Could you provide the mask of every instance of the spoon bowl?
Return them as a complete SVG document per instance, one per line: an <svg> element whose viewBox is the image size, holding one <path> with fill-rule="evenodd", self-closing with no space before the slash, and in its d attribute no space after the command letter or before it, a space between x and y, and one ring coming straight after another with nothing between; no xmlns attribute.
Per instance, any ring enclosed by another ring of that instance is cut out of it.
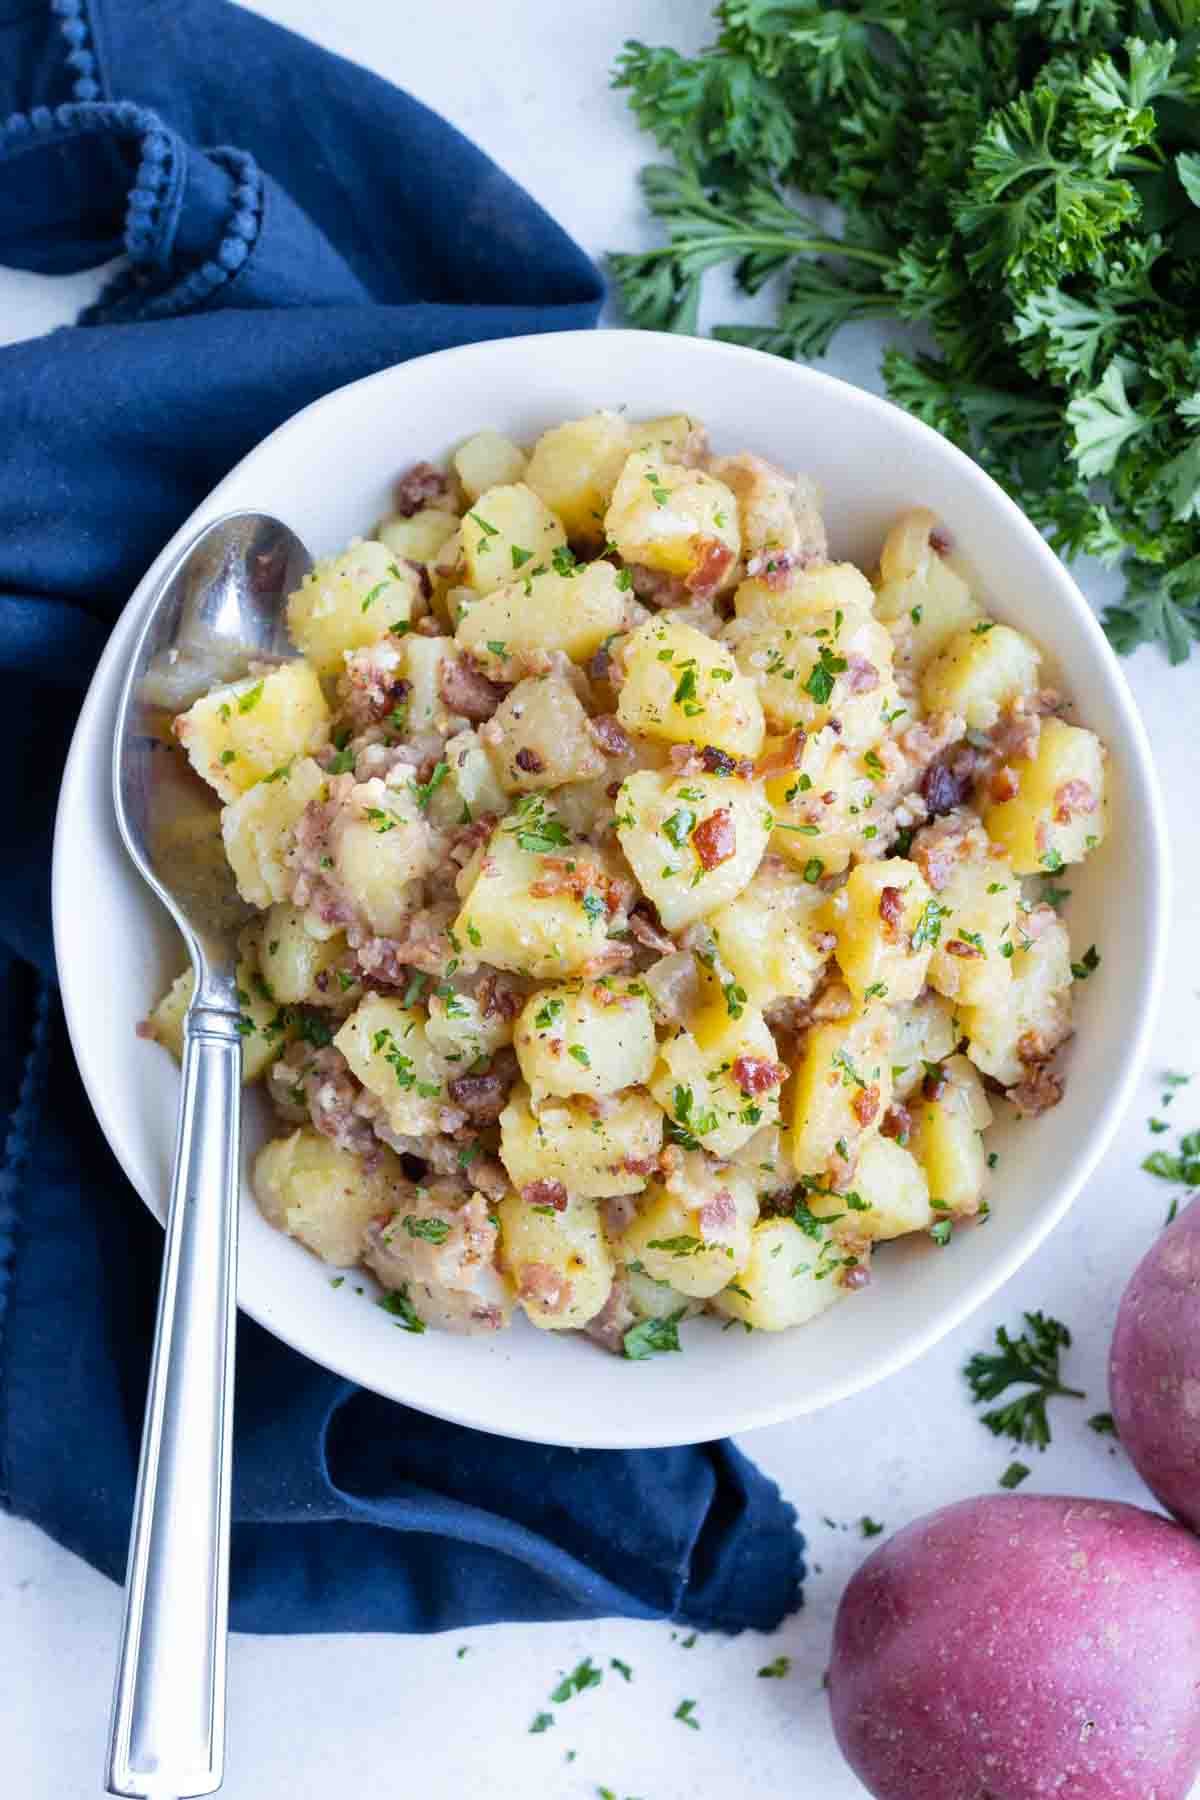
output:
<svg viewBox="0 0 1200 1800"><path fill-rule="evenodd" d="M241 1011L236 982L237 936L250 911L240 899L222 847L218 796L189 768L170 731L174 717L218 683L236 679L261 661L288 655L284 602L311 564L305 548L287 526L268 515L242 511L217 518L183 549L151 593L118 703L113 759L113 798L120 834L133 863L177 923L189 949L195 985L185 1021L178 1132L166 1223L166 1243L127 1570L125 1610L111 1720L106 1785L109 1794L175 1800L214 1792L223 1775L241 1072Z"/></svg>

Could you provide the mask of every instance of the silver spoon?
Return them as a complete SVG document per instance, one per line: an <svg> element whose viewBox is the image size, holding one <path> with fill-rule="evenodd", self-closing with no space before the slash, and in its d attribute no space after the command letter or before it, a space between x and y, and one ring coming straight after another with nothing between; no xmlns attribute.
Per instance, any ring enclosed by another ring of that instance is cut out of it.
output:
<svg viewBox="0 0 1200 1800"><path fill-rule="evenodd" d="M178 1132L167 1214L165 1252L127 1569L126 1600L111 1720L106 1779L108 1794L166 1800L210 1794L223 1777L239 1171L241 1044L236 986L237 934L248 915L221 850L218 797L187 768L169 735L170 719L216 683L242 675L254 659L288 656L283 601L311 565L306 549L286 525L266 515L240 512L209 524L169 568L151 596L118 707L112 787L119 828L133 862L175 920L187 943L195 976L194 995L186 1017Z"/></svg>

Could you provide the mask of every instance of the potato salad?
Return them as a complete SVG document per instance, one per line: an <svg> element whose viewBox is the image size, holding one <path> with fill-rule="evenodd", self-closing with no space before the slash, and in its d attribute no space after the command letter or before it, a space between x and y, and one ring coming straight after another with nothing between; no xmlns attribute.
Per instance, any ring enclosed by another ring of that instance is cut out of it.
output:
<svg viewBox="0 0 1200 1800"><path fill-rule="evenodd" d="M254 917L240 939L244 1079L264 1083L278 1126L254 1164L256 1200L266 1218L337 1269L369 1268L396 1325L490 1334L520 1311L538 1329L579 1332L632 1360L679 1347L679 1322L695 1311L759 1332L796 1327L868 1286L877 1246L915 1232L935 1256L987 1208L987 1129L998 1105L1037 1115L1062 1097L1055 1056L1071 1032L1071 987L1098 959L1072 960L1058 874L1104 841L1106 752L1061 693L1044 684L1038 645L992 616L955 557L954 522L917 509L894 520L871 572L831 559L813 483L747 452L714 454L700 421L683 413L636 422L605 411L555 426L529 446L483 430L441 467L419 462L397 480L394 510L369 537L318 563L287 603L295 655L207 693L173 721L178 746L221 800L224 850ZM149 1019L147 1031L178 1054L191 975L180 976Z"/></svg>

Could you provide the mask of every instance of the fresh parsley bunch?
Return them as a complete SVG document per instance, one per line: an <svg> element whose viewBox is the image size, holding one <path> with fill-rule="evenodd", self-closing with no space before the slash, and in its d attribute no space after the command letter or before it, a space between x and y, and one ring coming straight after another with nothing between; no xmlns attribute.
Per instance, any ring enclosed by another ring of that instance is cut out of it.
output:
<svg viewBox="0 0 1200 1800"><path fill-rule="evenodd" d="M774 326L718 326L716 336L793 357L820 356L848 320L891 316L918 328L936 353L889 347L882 365L889 396L965 448L1008 489L1067 559L1084 552L1123 566L1127 595L1104 621L1119 651L1153 640L1182 662L1200 627L1200 0L808 0L724 0L716 9L718 40L696 58L630 41L615 72L638 119L672 160L643 170L646 200L668 236L661 248L611 259L627 315L640 326L694 333L705 271L726 263L749 294L777 275L784 284ZM796 195L836 204L842 225L832 234L809 217Z"/></svg>

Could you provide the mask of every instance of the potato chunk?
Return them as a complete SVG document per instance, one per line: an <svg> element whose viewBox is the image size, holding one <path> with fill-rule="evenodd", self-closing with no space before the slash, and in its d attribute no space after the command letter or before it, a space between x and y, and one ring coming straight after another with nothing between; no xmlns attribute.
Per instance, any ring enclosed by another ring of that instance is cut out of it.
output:
<svg viewBox="0 0 1200 1800"><path fill-rule="evenodd" d="M958 1010L933 989L927 989L913 1004L894 1008L892 1066L894 1097L904 1101L924 1081L926 1062L940 1062L953 1052L965 1028L966 1010L960 1020Z"/></svg>
<svg viewBox="0 0 1200 1800"><path fill-rule="evenodd" d="M467 585L484 596L513 582L514 570L550 563L555 551L566 546L566 534L560 521L528 486L519 482L489 488L479 495L462 522L462 561Z"/></svg>
<svg viewBox="0 0 1200 1800"><path fill-rule="evenodd" d="M739 1006L732 1017L723 996L695 1014L690 1030L682 1029L663 1043L649 1090L673 1122L679 1139L692 1147L699 1146L715 1156L729 1157L761 1129L779 1121L779 1096L788 1071L778 1060L775 1042L760 1010L754 1006Z"/></svg>
<svg viewBox="0 0 1200 1800"><path fill-rule="evenodd" d="M626 1264L636 1262L651 1279L668 1282L676 1292L697 1299L710 1297L728 1285L750 1256L751 1232L760 1212L754 1180L745 1172L716 1162L701 1152L686 1154L677 1168L652 1176L634 1219L622 1234L617 1247Z"/></svg>
<svg viewBox="0 0 1200 1800"><path fill-rule="evenodd" d="M648 994L643 984L606 977L597 982L558 985L541 989L531 996L517 1020L513 1040L523 1076L529 1086L535 1110L547 1096L606 1095L647 1082L656 1062L657 1047Z"/></svg>
<svg viewBox="0 0 1200 1800"><path fill-rule="evenodd" d="M699 465L707 453L707 432L703 423L691 415L681 412L634 422L631 427L630 450L659 456L676 463Z"/></svg>
<svg viewBox="0 0 1200 1800"><path fill-rule="evenodd" d="M633 1090L623 1094L612 1108L599 1115L580 1098L547 1100L536 1113L531 1107L529 1090L522 1085L515 1088L500 1118L500 1157L517 1191L537 1182L559 1182L574 1196L601 1197L639 1192L645 1185L647 1174L662 1146L663 1114L646 1094Z"/></svg>
<svg viewBox="0 0 1200 1800"><path fill-rule="evenodd" d="M629 425L620 414L603 410L582 419L567 422L545 432L535 445L524 480L561 521L572 542L588 548L597 548L604 542L604 515L631 448Z"/></svg>
<svg viewBox="0 0 1200 1800"><path fill-rule="evenodd" d="M302 757L294 761L277 780L263 780L221 809L221 827L225 853L243 899L260 909L289 898L295 879L287 860L297 822L310 802L319 796L328 778L312 758Z"/></svg>
<svg viewBox="0 0 1200 1800"><path fill-rule="evenodd" d="M547 1330L572 1330L582 1327L602 1309L611 1289L616 1268L594 1198L571 1194L563 1210L531 1204L519 1194L508 1194L499 1205L502 1265L516 1286L518 1300L532 1324Z"/></svg>
<svg viewBox="0 0 1200 1800"><path fill-rule="evenodd" d="M946 560L948 538L935 513L918 506L898 519L885 539L879 562L879 586L875 598L875 616L887 625L896 641L896 663L916 675L960 632L968 630L984 616L963 576Z"/></svg>
<svg viewBox="0 0 1200 1800"><path fill-rule="evenodd" d="M1012 980L1001 1004L961 1008L961 1024L968 1037L968 1055L978 1068L1006 1087L1019 1082L1026 1072L1022 1049L1029 1060L1038 1060L1064 1040L1071 1027L1071 956L1067 928L1060 920L1047 921L1043 915L1038 917L1039 934L1031 938L1020 924L1016 933L1016 948L1011 961Z"/></svg>
<svg viewBox="0 0 1200 1800"><path fill-rule="evenodd" d="M577 663L585 663L607 639L620 631L625 615L625 596L617 585L618 573L611 563L598 562L560 572L539 562L532 573L513 580L510 566L508 585L498 586L467 607L456 623L455 636L459 647L470 652L483 671L494 679L504 679L512 659L538 652L562 652Z"/></svg>
<svg viewBox="0 0 1200 1800"><path fill-rule="evenodd" d="M978 1211L986 1176L986 1159L981 1132L991 1122L993 1114L976 1071L965 1056L953 1056L940 1066L940 1074L926 1081L919 1098L911 1104L912 1124L908 1147L924 1170L933 1211L944 1214L971 1215Z"/></svg>
<svg viewBox="0 0 1200 1800"><path fill-rule="evenodd" d="M288 629L293 642L320 676L340 673L345 653L369 646L387 635L394 625L411 623L420 608L420 577L395 550L381 542L366 539L333 558L319 560L287 602Z"/></svg>
<svg viewBox="0 0 1200 1800"><path fill-rule="evenodd" d="M803 1230L790 1218L780 1217L761 1221L752 1231L749 1257L732 1282L711 1302L718 1313L741 1320L756 1330L776 1332L807 1323L847 1294L842 1278L848 1267L861 1267L864 1257L846 1252L828 1226Z"/></svg>
<svg viewBox="0 0 1200 1800"><path fill-rule="evenodd" d="M569 681L559 674L549 673L518 682L480 733L507 792L528 792L596 778L605 772L606 762L589 732L587 714Z"/></svg>
<svg viewBox="0 0 1200 1800"><path fill-rule="evenodd" d="M990 805L983 818L990 836L1006 850L1018 875L1057 870L1066 864L1082 861L1092 848L1104 840L1107 827L1105 749L1094 733L1053 718L1044 719L1033 758L1016 760L1010 765L1019 782L1017 796Z"/></svg>
<svg viewBox="0 0 1200 1800"><path fill-rule="evenodd" d="M835 718L840 722L842 741L849 747L869 748L885 737L891 718L904 709L892 675L893 651L889 632L873 618L857 615L837 622L837 614L821 615L811 630L748 619L736 619L724 629L723 638L733 648L740 671L755 684L770 728L783 731L798 726L817 732Z"/></svg>
<svg viewBox="0 0 1200 1800"><path fill-rule="evenodd" d="M623 930L630 885L619 876L612 856L590 845L577 845L540 795L528 795L492 835L482 856L466 868L459 884L467 897L453 929L465 956L542 980L604 971L610 930Z"/></svg>
<svg viewBox="0 0 1200 1800"><path fill-rule="evenodd" d="M454 455L453 464L468 503L472 505L489 489L522 483L526 476L527 459L520 447L495 430L488 429L476 434L464 443Z"/></svg>
<svg viewBox="0 0 1200 1800"><path fill-rule="evenodd" d="M667 931L672 932L728 902L748 884L760 863L772 825L760 783L713 775L672 778L644 769L624 780L616 800L616 828L619 842L645 894L652 900Z"/></svg>
<svg viewBox="0 0 1200 1800"><path fill-rule="evenodd" d="M807 1199L812 1214L835 1225L835 1236L850 1242L890 1240L915 1231L928 1230L935 1220L924 1170L911 1151L890 1138L875 1135L862 1145L851 1189L847 1194L810 1192Z"/></svg>
<svg viewBox="0 0 1200 1800"><path fill-rule="evenodd" d="M428 1039L424 1013L381 994L369 993L334 1037L334 1046L342 1052L353 1074L383 1105L390 1129L397 1134L418 1135L437 1131L439 1108L446 1103L445 1083L449 1070Z"/></svg>
<svg viewBox="0 0 1200 1800"><path fill-rule="evenodd" d="M293 1024L253 962L244 958L237 967L237 999L241 1012L239 1027L242 1043L242 1081L245 1086L259 1079L277 1059L296 1033ZM146 1023L148 1035L168 1050L178 1063L182 1061L184 1022L194 992L194 975L190 966L175 979L165 994L152 1011Z"/></svg>
<svg viewBox="0 0 1200 1800"><path fill-rule="evenodd" d="M847 621L871 615L876 597L867 579L853 564L820 562L813 564L799 564L782 572L766 566L760 575L740 582L733 599L737 620L809 632L831 622L839 610Z"/></svg>
<svg viewBox="0 0 1200 1800"><path fill-rule="evenodd" d="M605 536L615 542L622 560L682 578L695 592L713 593L730 584L742 549L736 498L728 486L697 469L665 460L653 453L637 452L628 457L618 479L605 518Z"/></svg>
<svg viewBox="0 0 1200 1800"><path fill-rule="evenodd" d="M257 677L252 675L212 691L174 721L174 730L193 767L226 802L232 801L256 784L286 769L293 760L321 746L328 737L329 711L314 670L298 659Z"/></svg>
<svg viewBox="0 0 1200 1800"><path fill-rule="evenodd" d="M363 1249L366 1227L374 1215L390 1212L404 1183L399 1160L383 1146L370 1163L338 1147L327 1137L307 1126L266 1144L255 1159L252 1185L260 1210L267 1221L296 1238L326 1262L343 1268L357 1261Z"/></svg>
<svg viewBox="0 0 1200 1800"><path fill-rule="evenodd" d="M509 808L509 797L499 780L492 760L476 731L466 730L450 738L444 746L443 759L447 765L446 777L438 783L429 799L428 816L436 829L445 831L481 818L485 814L501 815Z"/></svg>
<svg viewBox="0 0 1200 1800"><path fill-rule="evenodd" d="M427 565L435 563L450 539L459 528L460 521L456 513L430 507L419 511L408 517L396 517L385 521L378 527L377 538L398 562L413 561Z"/></svg>
<svg viewBox="0 0 1200 1800"><path fill-rule="evenodd" d="M762 707L753 681L739 670L729 649L695 628L661 613L648 621L627 640L622 653L626 677L618 698L618 717L627 730L672 743L691 743L714 746L735 756L754 757L761 748L765 730Z"/></svg>
<svg viewBox="0 0 1200 1800"><path fill-rule="evenodd" d="M970 852L953 863L941 887L926 905L918 931L934 945L927 976L932 987L960 1005L1002 1005L1011 979L1011 957L1017 923L1020 887L1010 863L988 843L981 829L973 828L969 836Z"/></svg>
<svg viewBox="0 0 1200 1800"><path fill-rule="evenodd" d="M824 934L825 895L800 872L773 857L765 860L740 895L706 915L720 959L747 999L757 1007L785 997L808 998L828 960L828 951L819 946Z"/></svg>
<svg viewBox="0 0 1200 1800"><path fill-rule="evenodd" d="M828 908L828 921L837 938L836 958L853 996L860 1002L870 998L884 999L891 1005L915 1000L924 985L932 949L928 935L917 930L932 895L917 865L900 858L854 866L844 887L832 896Z"/></svg>
<svg viewBox="0 0 1200 1800"><path fill-rule="evenodd" d="M475 994L455 989L448 983L442 983L428 996L426 1034L429 1044L446 1063L454 1065L456 1072L464 1072L471 1063L512 1041L513 1021L500 1009L486 1011Z"/></svg>
<svg viewBox="0 0 1200 1800"><path fill-rule="evenodd" d="M340 933L324 940L314 937L306 928L304 912L284 903L272 906L255 927L260 967L276 1000L284 1004L304 1003L338 1005L348 993L357 992L357 983L344 967L339 972L338 965L351 962L345 935Z"/></svg>
<svg viewBox="0 0 1200 1800"><path fill-rule="evenodd" d="M710 463L710 473L729 488L736 496L743 557L751 564L776 557L791 558L802 552L812 552L811 523L805 503L797 510L797 480L752 452L741 452L735 455L717 458ZM807 489L802 489L804 503L808 500Z"/></svg>
<svg viewBox="0 0 1200 1800"><path fill-rule="evenodd" d="M392 770L386 781L376 778L354 786L330 834L336 881L376 934L395 937L420 899L419 881L436 866L440 850L417 796L413 770L404 764Z"/></svg>
<svg viewBox="0 0 1200 1800"><path fill-rule="evenodd" d="M878 1134L882 1119L891 1101L893 1025L889 1009L876 1002L848 1018L819 1025L808 1031L796 1068L792 1095L792 1142L796 1173L823 1185L853 1169L860 1148L867 1139Z"/></svg>
<svg viewBox="0 0 1200 1800"><path fill-rule="evenodd" d="M920 684L921 703L928 712L943 711L963 716L969 728L986 731L997 723L1002 709L1016 698L1034 693L1037 687L1041 656L1035 644L1024 634L982 618L967 631L956 634L925 667Z"/></svg>
<svg viewBox="0 0 1200 1800"><path fill-rule="evenodd" d="M766 796L774 821L771 850L798 865L812 882L846 869L853 854L868 855L879 833L876 810L878 769L865 759L872 753L850 749L831 726L810 736L802 749L798 767L766 781ZM766 747L767 755L779 740L769 740Z"/></svg>

